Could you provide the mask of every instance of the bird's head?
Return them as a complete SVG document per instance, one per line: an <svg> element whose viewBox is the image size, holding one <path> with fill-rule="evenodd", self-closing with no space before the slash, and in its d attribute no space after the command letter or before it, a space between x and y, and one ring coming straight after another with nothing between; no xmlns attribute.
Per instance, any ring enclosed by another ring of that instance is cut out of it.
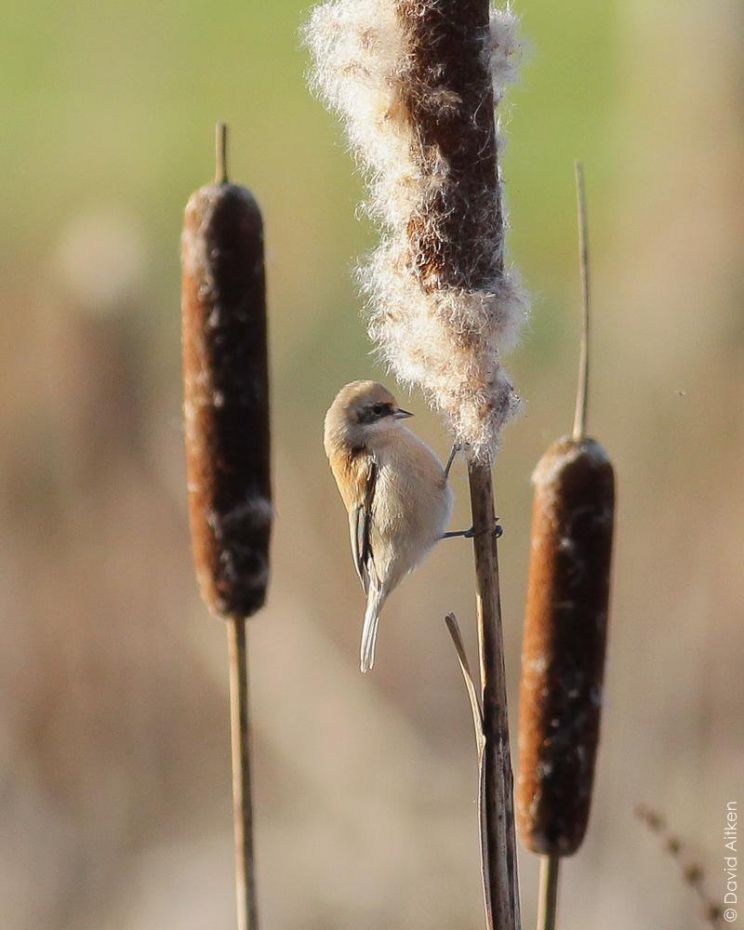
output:
<svg viewBox="0 0 744 930"><path fill-rule="evenodd" d="M357 449L373 447L389 438L393 432L400 428L400 421L413 415L400 408L395 398L383 385L373 381L355 381L342 388L337 395L326 416L325 425L326 444L333 441L348 444L352 448Z"/></svg>

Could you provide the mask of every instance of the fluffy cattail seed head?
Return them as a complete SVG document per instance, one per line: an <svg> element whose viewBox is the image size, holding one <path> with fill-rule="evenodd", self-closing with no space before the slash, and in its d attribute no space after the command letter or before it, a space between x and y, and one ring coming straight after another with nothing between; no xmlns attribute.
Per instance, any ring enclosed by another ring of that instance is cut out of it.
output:
<svg viewBox="0 0 744 930"><path fill-rule="evenodd" d="M195 192L187 204L182 241L183 280L182 286L184 405L189 507L194 560L202 596L213 614L227 618L247 618L264 604L269 572L269 544L272 516L270 474L269 396L262 217L255 200L245 188L227 182L224 170L218 170L218 181Z"/></svg>
<svg viewBox="0 0 744 930"><path fill-rule="evenodd" d="M501 356L513 346L526 311L526 299L516 276L504 263L504 227L494 111L514 75L518 49L515 18L509 10L490 13L487 0L335 0L315 8L305 35L315 58L314 83L320 93L345 119L352 147L371 178L370 210L383 227L382 242L360 274L367 297L370 333L382 357L404 384L420 386L473 458L484 458L497 447L501 429L519 408L519 399L502 365Z"/></svg>
<svg viewBox="0 0 744 930"><path fill-rule="evenodd" d="M565 856L576 851L582 841L588 821L599 732L607 628L614 512L614 472L604 449L595 440L564 438L551 445L537 466L533 478L535 487L531 553L522 664L519 737L520 761L517 785L517 811L522 840L534 853Z"/></svg>

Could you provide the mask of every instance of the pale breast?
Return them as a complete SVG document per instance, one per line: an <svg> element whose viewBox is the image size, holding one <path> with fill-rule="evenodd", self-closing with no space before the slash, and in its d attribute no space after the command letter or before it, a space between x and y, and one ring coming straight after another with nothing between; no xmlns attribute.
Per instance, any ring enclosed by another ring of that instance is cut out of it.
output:
<svg viewBox="0 0 744 930"><path fill-rule="evenodd" d="M408 430L400 430L395 443L384 447L375 455L378 467L377 485L372 507L372 546L378 568L399 578L415 567L442 535L449 521L452 505L452 492L446 481L441 463L431 449ZM380 559L388 563L386 568L379 564Z"/></svg>

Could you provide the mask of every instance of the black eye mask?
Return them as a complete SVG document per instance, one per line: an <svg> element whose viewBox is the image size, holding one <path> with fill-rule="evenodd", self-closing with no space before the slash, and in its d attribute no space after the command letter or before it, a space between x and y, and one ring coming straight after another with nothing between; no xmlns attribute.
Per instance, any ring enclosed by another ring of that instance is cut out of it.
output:
<svg viewBox="0 0 744 930"><path fill-rule="evenodd" d="M388 403L385 404L381 403L365 407L359 412L358 421L361 424L370 424L388 416L392 416L394 409L392 404Z"/></svg>

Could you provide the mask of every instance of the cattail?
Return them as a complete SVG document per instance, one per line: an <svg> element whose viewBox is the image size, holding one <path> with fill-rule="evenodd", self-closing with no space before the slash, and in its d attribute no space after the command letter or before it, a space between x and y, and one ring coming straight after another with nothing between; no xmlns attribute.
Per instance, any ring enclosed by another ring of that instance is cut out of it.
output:
<svg viewBox="0 0 744 930"><path fill-rule="evenodd" d="M219 124L217 134L217 176L214 184L199 189L187 203L183 236L183 278L182 301L186 444L190 521L195 564L202 596L212 613L227 620L229 651L238 930L257 929L252 826L246 620L264 604L268 579L271 517L269 400L262 214L247 189L227 182L225 125Z"/></svg>
<svg viewBox="0 0 744 930"><path fill-rule="evenodd" d="M520 699L520 761L517 792L518 821L523 842L530 850L544 856L540 898L541 908L539 927L554 927L557 890L558 857L573 854L582 842L588 821L599 732L607 629L615 497L613 467L602 445L585 435L588 371L589 280L583 175L577 164L581 263L584 298L584 322L577 407L573 435L551 444L532 475L535 487Z"/></svg>
<svg viewBox="0 0 744 930"><path fill-rule="evenodd" d="M484 738L482 843L487 908L491 925L506 930L520 927L520 916L507 707L491 465L503 427L519 408L519 399L501 359L513 346L526 311L526 298L505 258L505 227L494 110L514 77L518 50L515 18L509 9L491 12L488 0L332 0L315 9L306 33L315 61L314 81L321 94L345 119L354 151L371 176L370 211L382 226L382 240L360 277L368 297L369 332L380 354L403 384L420 387L432 406L439 410L468 458L478 612Z"/></svg>
<svg viewBox="0 0 744 930"><path fill-rule="evenodd" d="M254 199L246 188L227 182L222 160L214 183L195 191L186 208L183 238L183 284L182 299L186 445L190 519L195 565L202 595L210 610L219 617L246 618L264 604L269 572L269 545L271 525L270 450L266 322L262 216Z"/></svg>

